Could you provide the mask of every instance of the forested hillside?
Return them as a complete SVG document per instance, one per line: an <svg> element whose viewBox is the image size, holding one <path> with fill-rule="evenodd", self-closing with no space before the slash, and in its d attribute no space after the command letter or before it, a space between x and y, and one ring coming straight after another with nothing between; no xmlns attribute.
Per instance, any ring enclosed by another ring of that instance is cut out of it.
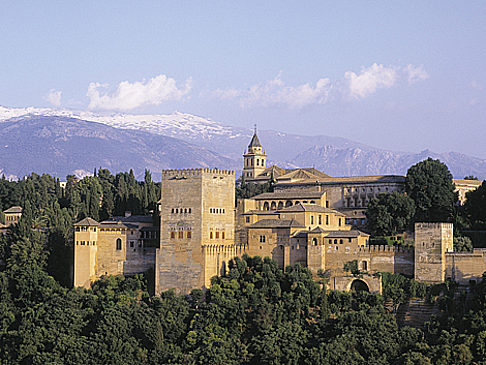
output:
<svg viewBox="0 0 486 365"><path fill-rule="evenodd" d="M95 283L90 290L71 288L67 268L72 258L70 247L73 222L87 215L99 219L128 210L145 214L154 208L160 188L153 182L147 170L144 182L137 182L132 173L111 174L106 170L99 170L95 176L79 180L69 176L66 190L60 189L56 180L47 175L32 175L18 182L0 181L0 209L19 204L25 208L20 222L0 238L0 364L325 364L486 364L486 279L472 287L469 295L460 294L452 282L430 287L399 275L383 274L383 296L363 292L343 293L324 290L325 274L316 282L309 271L299 265L281 270L272 260L245 256L230 263L227 275L213 278L211 288L204 293L198 288L185 297L170 291L158 296L149 296L145 277L106 277ZM441 309L441 317L432 320L422 329L398 326L394 311L410 297L425 297Z"/></svg>

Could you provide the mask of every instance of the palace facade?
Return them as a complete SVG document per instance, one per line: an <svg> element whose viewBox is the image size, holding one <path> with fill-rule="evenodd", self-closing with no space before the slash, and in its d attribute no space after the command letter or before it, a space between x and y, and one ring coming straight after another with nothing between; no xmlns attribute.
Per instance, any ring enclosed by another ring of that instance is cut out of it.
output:
<svg viewBox="0 0 486 365"><path fill-rule="evenodd" d="M415 247L374 246L369 244L369 235L363 231L366 208L370 200L379 194L404 191L405 177L392 175L335 178L313 168L283 169L274 165L267 168L265 152L255 132L243 156L244 165L242 175L245 180L258 183L275 180L274 191L235 202L235 171L212 169L163 170L159 220L154 222L151 217L134 216L114 217L102 222L87 218L75 224L74 255L74 286L87 287L103 275L129 275L150 270L154 275L156 293L173 288L182 293L188 293L192 288L209 288L211 276L225 274L229 260L246 253L252 256L271 257L281 268L298 263L309 268L314 275L323 272L329 273L331 289L348 290L357 279L349 275L344 269L345 264L355 260L360 270L366 273L361 279L370 291L381 291L381 281L370 274L378 272L388 272L405 274L423 282L438 283L448 278L464 283L479 279L486 270L486 251L477 249L470 253L453 253L453 228L451 223L417 223L415 227ZM475 185L467 181L462 184L469 190Z"/></svg>

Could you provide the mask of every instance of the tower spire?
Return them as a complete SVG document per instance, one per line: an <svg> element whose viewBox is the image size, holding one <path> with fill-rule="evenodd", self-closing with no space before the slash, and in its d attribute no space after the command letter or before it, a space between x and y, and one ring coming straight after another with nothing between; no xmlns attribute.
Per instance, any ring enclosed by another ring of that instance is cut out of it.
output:
<svg viewBox="0 0 486 365"><path fill-rule="evenodd" d="M254 134L258 133L257 132L257 125L255 122L254 127Z"/></svg>

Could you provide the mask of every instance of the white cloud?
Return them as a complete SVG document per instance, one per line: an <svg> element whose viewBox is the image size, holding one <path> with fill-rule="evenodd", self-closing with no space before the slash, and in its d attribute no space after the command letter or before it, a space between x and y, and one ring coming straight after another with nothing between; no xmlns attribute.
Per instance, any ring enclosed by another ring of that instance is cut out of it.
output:
<svg viewBox="0 0 486 365"><path fill-rule="evenodd" d="M313 104L323 104L327 102L331 85L329 79L320 79L313 85L308 83L300 85L294 87L290 86L286 86L279 73L274 79L252 86L246 90L230 89L223 90L219 89L213 92L213 95L221 99L233 99L238 98L241 106L248 106L261 105L265 106L278 105L284 105L292 109L298 109Z"/></svg>
<svg viewBox="0 0 486 365"><path fill-rule="evenodd" d="M422 65L418 66L415 66L410 64L403 68L404 73L407 77L408 81L409 84L413 84L417 82L422 81L429 78L429 76Z"/></svg>
<svg viewBox="0 0 486 365"><path fill-rule="evenodd" d="M375 63L367 68L363 68L359 75L351 71L347 71L344 76L348 82L349 92L349 96L359 99L370 95L374 93L379 89L392 87L397 82L397 72L395 68L391 67L386 67Z"/></svg>
<svg viewBox="0 0 486 365"><path fill-rule="evenodd" d="M192 90L192 78L187 79L183 87L178 87L175 79L166 76L162 74L148 80L138 81L131 83L125 80L119 84L115 92L110 95L107 93L101 94L99 89L106 89L108 85L93 82L89 84L87 95L90 101L88 108L93 109L118 110L123 111L131 110L142 106L159 105L165 101L174 100L180 100Z"/></svg>
<svg viewBox="0 0 486 365"><path fill-rule="evenodd" d="M45 100L46 100L53 105L53 106L58 107L61 105L62 93L62 91L57 91L53 89L52 88L46 96L45 95Z"/></svg>
<svg viewBox="0 0 486 365"><path fill-rule="evenodd" d="M358 74L352 71L345 72L343 78L335 80L327 78L320 78L314 84L308 83L295 86L287 86L283 81L280 72L274 79L254 85L245 90L232 88L228 89L218 89L212 92L213 96L223 100L237 99L242 107L253 106L259 106L284 105L291 109L299 109L311 105L325 104L332 100L340 99L363 99L375 93L381 89L388 89L400 83L408 82L410 84L427 79L429 77L423 66L408 65L404 67L396 66L386 66L375 63L370 66L361 70Z"/></svg>

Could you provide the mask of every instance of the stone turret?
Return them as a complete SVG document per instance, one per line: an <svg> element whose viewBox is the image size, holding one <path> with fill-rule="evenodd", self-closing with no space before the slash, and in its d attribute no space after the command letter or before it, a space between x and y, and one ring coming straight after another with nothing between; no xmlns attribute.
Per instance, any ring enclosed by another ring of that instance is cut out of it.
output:
<svg viewBox="0 0 486 365"><path fill-rule="evenodd" d="M446 253L453 252L453 223L415 223L415 280L422 282L434 284L444 282L446 269Z"/></svg>
<svg viewBox="0 0 486 365"><path fill-rule="evenodd" d="M85 218L74 225L75 230L74 235L74 286L89 288L92 281L96 280L97 269L96 265L96 261L98 246L98 233L100 224L95 220L91 218Z"/></svg>

